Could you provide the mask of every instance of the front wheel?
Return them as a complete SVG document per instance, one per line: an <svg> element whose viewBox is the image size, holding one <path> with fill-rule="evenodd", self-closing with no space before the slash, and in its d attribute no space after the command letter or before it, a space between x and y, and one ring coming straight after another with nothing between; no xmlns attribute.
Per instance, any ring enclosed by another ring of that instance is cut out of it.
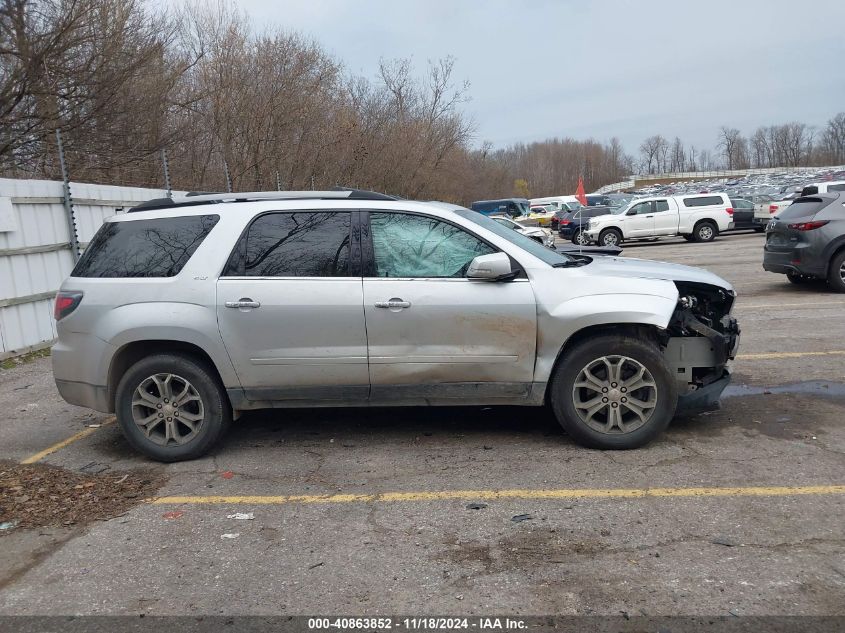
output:
<svg viewBox="0 0 845 633"><path fill-rule="evenodd" d="M561 425L576 442L589 448L608 449L633 449L645 445L665 430L674 415L677 404L677 388L657 343L620 335L605 335L585 340L566 352L556 370L550 385L550 401L556 417Z"/></svg>
<svg viewBox="0 0 845 633"><path fill-rule="evenodd" d="M191 356L176 354L153 354L137 362L128 369L118 384L115 405L117 420L126 439L134 448L153 459L164 462L170 462L194 459L206 453L225 432L231 421L231 409L223 387L215 375L200 361Z"/></svg>

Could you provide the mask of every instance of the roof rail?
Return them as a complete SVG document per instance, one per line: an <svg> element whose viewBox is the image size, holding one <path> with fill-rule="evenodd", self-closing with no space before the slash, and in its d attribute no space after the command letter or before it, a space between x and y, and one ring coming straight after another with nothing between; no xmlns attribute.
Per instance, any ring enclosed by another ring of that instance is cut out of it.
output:
<svg viewBox="0 0 845 633"><path fill-rule="evenodd" d="M397 198L384 194L363 190L343 188L339 187L329 191L279 191L196 194L192 192L185 196L152 199L130 208L128 212L135 212L219 203L244 202L266 200L317 200L321 199L383 200L396 200Z"/></svg>

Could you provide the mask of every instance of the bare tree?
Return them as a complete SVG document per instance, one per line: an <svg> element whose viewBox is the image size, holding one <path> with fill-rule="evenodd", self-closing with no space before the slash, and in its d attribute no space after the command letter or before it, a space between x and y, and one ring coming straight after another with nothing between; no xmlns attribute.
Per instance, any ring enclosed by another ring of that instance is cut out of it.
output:
<svg viewBox="0 0 845 633"><path fill-rule="evenodd" d="M646 138L640 146L641 168L646 173L652 174L659 170L661 166L661 156L665 151L667 144L666 139L659 134Z"/></svg>

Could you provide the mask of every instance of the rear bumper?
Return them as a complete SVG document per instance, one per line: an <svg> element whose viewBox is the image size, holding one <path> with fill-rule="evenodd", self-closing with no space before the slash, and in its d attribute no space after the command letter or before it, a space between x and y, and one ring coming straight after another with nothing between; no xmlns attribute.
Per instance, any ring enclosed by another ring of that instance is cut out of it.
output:
<svg viewBox="0 0 845 633"><path fill-rule="evenodd" d="M764 250L763 269L769 272L784 274L790 273L804 275L820 277L826 276L826 267L820 259L809 254L807 248L800 248L780 250L771 250L766 246Z"/></svg>
<svg viewBox="0 0 845 633"><path fill-rule="evenodd" d="M111 408L108 401L108 390L106 386L101 386L80 382L56 379L55 382L58 390L62 398L67 402L71 404L88 408L103 412L111 412Z"/></svg>

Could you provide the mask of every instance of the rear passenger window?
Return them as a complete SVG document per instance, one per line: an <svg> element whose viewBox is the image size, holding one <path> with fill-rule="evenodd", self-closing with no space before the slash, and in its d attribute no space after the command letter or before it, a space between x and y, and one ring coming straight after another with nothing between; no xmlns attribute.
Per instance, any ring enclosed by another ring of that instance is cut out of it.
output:
<svg viewBox="0 0 845 633"><path fill-rule="evenodd" d="M655 210L658 212L664 211L668 211L669 209L668 201L664 200L658 200L654 202L656 203L656 208Z"/></svg>
<svg viewBox="0 0 845 633"><path fill-rule="evenodd" d="M236 262L230 263L226 274L265 277L344 277L349 275L349 261L351 212L277 212L263 215L254 220L247 231L241 271Z"/></svg>
<svg viewBox="0 0 845 633"><path fill-rule="evenodd" d="M703 196L705 197L685 198L683 200L685 207L697 207L706 206L725 205L725 204L721 196Z"/></svg>
<svg viewBox="0 0 845 633"><path fill-rule="evenodd" d="M103 223L70 275L76 277L115 278L146 277L171 277L179 273L194 252L219 220L219 215L196 215L180 217L145 220L133 220Z"/></svg>
<svg viewBox="0 0 845 633"><path fill-rule="evenodd" d="M831 185L828 187L828 191L830 192L837 191L835 192L845 191L845 184L837 184L835 185Z"/></svg>

